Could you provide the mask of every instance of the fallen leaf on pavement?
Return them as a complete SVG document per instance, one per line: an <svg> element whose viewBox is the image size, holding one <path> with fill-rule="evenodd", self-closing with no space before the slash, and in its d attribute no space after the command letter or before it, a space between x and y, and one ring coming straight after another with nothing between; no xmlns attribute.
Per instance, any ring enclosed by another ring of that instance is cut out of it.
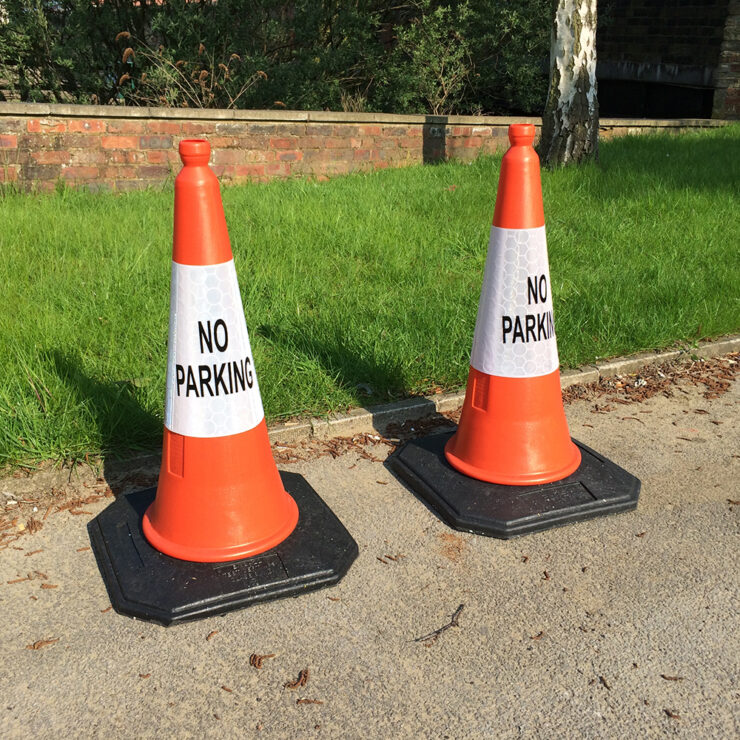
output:
<svg viewBox="0 0 740 740"><path fill-rule="evenodd" d="M309 677L309 668L305 668L300 671L296 680L288 682L284 684L284 688L294 690L307 684Z"/></svg>
<svg viewBox="0 0 740 740"><path fill-rule="evenodd" d="M263 661L267 659L273 658L277 654L269 654L261 655L254 653L250 655L249 664L257 669L261 669L263 666Z"/></svg>
<svg viewBox="0 0 740 740"><path fill-rule="evenodd" d="M31 644L26 646L26 649L35 650L39 650L45 647L53 644L59 641L61 638L51 638L45 639L38 640Z"/></svg>

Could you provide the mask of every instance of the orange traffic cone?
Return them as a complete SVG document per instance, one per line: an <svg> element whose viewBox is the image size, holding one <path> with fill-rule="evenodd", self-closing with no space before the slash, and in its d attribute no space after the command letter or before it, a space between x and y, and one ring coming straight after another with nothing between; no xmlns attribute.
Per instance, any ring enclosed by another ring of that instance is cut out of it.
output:
<svg viewBox="0 0 740 740"><path fill-rule="evenodd" d="M143 518L144 536L158 550L179 559L204 562L235 560L254 555L274 547L291 533L299 519L296 504L284 489L272 456L217 179L208 166L210 147L206 141L188 140L179 144L184 167L175 181L175 217L171 296L171 310L163 457L156 499Z"/></svg>
<svg viewBox="0 0 740 740"><path fill-rule="evenodd" d="M466 395L457 432L409 442L389 462L389 466L449 523L456 528L504 538L602 514L635 508L641 482L625 471L570 437L562 403L538 158L533 148L535 128L532 124L512 124L509 129L511 148L504 154L473 343Z"/></svg>
<svg viewBox="0 0 740 740"><path fill-rule="evenodd" d="M511 147L503 158L490 241L474 337L466 395L457 432L446 445L446 456L452 466L466 475L490 482L514 485L552 482L566 477L578 468L582 456L570 438L562 401L546 242L538 157L533 148L535 130L532 124L514 124L510 128Z"/></svg>
<svg viewBox="0 0 740 740"><path fill-rule="evenodd" d="M330 510L300 475L279 473L272 455L217 178L209 167L210 145L204 140L184 140L178 146L184 166L175 181L174 239L163 454L156 496L154 489L123 497L98 517L91 528L91 540L116 610L167 624L312 589L338 581L357 555L357 545ZM127 523L131 541L121 540L122 523Z"/></svg>

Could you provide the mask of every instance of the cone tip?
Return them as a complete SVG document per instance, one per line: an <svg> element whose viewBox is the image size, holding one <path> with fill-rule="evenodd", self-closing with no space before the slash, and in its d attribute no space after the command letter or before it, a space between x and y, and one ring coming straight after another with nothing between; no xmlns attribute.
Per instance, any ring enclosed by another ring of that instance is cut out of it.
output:
<svg viewBox="0 0 740 740"><path fill-rule="evenodd" d="M517 124L511 124L508 131L509 139L512 145L533 145L535 136L535 128L534 124L526 123L521 123Z"/></svg>
<svg viewBox="0 0 740 740"><path fill-rule="evenodd" d="M208 165L210 157L210 145L207 140L199 139L186 139L179 142L179 154L185 166L191 165L199 166Z"/></svg>

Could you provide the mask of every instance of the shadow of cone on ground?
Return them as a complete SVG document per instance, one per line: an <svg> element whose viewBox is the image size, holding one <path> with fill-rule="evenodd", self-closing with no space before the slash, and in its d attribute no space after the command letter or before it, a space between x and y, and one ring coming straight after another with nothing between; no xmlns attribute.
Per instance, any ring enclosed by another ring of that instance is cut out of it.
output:
<svg viewBox="0 0 740 740"><path fill-rule="evenodd" d="M279 350L291 352L298 363L305 359L306 372L315 372L316 366L329 378L345 388L353 397L353 402L359 406L376 406L392 399L378 395L377 388L391 388L392 398L401 398L407 395L407 384L403 368L398 363L378 362L367 354L361 354L356 347L352 337L336 327L331 327L324 332L320 341L312 338L321 333L307 323L298 323L288 328L270 324L259 325L254 332Z"/></svg>
<svg viewBox="0 0 740 740"><path fill-rule="evenodd" d="M92 377L84 371L82 361L77 354L54 349L47 353L55 372L68 391L72 400L86 407L95 419L99 437L96 444L106 455L115 449L118 453L126 449L124 445L131 437L131 427L137 428L136 438L151 443L148 448L155 446L161 438L161 421L142 407L135 397L135 386L133 380L110 381L100 380Z"/></svg>

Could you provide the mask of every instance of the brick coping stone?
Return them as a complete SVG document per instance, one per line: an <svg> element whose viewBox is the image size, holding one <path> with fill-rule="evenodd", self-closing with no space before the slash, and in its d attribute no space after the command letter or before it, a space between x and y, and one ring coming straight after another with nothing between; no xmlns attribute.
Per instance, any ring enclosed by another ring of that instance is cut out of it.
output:
<svg viewBox="0 0 740 740"><path fill-rule="evenodd" d="M230 121L290 123L323 123L434 124L505 126L520 122L539 122L539 116L508 117L504 116L477 116L396 114L365 112L268 110L167 108L146 107L6 102L0 104L0 116L158 119L213 121ZM599 122L602 128L617 127L670 129L675 128L715 128L728 125L733 122L722 119L659 119L603 118Z"/></svg>

